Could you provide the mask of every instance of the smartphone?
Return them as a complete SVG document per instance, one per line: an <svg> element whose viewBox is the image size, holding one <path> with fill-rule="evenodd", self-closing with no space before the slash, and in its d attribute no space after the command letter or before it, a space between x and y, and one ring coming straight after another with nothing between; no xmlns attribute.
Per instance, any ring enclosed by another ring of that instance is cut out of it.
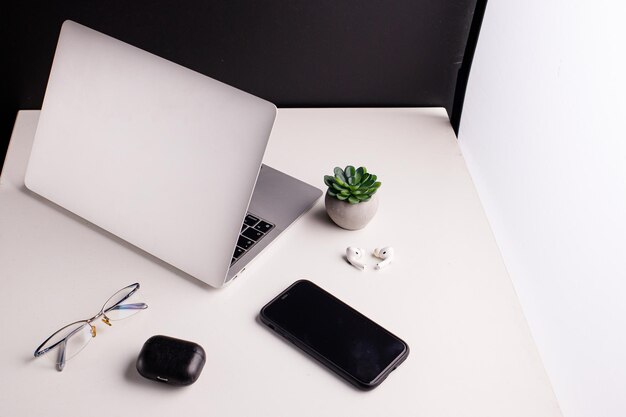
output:
<svg viewBox="0 0 626 417"><path fill-rule="evenodd" d="M290 341L356 387L366 390L375 388L395 369L406 359L409 353L409 347L404 341L308 280L298 280L261 309L260 320L272 330Z"/></svg>

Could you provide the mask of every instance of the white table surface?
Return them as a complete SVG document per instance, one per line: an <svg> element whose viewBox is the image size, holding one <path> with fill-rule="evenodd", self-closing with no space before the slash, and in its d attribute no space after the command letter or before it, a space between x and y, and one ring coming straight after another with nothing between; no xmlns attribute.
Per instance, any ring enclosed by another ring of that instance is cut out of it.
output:
<svg viewBox="0 0 626 417"><path fill-rule="evenodd" d="M372 223L361 231L347 232L331 224L325 213L322 200L277 240L226 289L214 290L178 271L24 189L23 178L39 111L19 112L0 182L0 320L1 348L0 416L150 416L414 416L541 417L561 414L444 109L426 109L280 109L264 162L322 188L322 178L336 165L364 165L382 180L379 211ZM260 325L256 317L261 306L298 278L308 278L406 340L412 349L408 358L381 386L370 392L359 392ZM142 284L138 298L149 304L149 309L110 328L99 322L97 337L59 373L54 368L54 354L34 359L32 353L42 340L64 324L94 315L108 296L121 287L137 281ZM135 359L145 339L158 333L195 341L203 346L209 357L200 379L191 387L177 388L142 379L135 370ZM341 257L349 244L369 249L390 244L397 250L393 265L383 271L363 273L349 266ZM229 173L215 173L221 179Z"/></svg>

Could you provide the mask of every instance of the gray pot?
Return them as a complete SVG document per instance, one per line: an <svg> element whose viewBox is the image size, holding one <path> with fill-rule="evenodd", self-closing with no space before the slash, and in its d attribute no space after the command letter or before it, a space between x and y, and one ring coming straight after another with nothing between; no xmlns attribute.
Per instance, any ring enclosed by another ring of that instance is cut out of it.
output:
<svg viewBox="0 0 626 417"><path fill-rule="evenodd" d="M332 220L339 226L348 230L358 230L363 228L369 223L376 213L378 208L378 197L375 193L369 201L356 204L351 204L347 202L339 200L326 193L325 200L325 205L327 213Z"/></svg>

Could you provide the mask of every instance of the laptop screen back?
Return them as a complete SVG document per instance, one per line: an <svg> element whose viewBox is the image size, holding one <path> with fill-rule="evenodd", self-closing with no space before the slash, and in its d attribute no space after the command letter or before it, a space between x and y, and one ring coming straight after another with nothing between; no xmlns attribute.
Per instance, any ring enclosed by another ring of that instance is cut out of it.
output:
<svg viewBox="0 0 626 417"><path fill-rule="evenodd" d="M26 186L33 191L187 273L213 286L223 285L241 224L251 197L276 113L273 104L73 22L67 20L62 27L26 175Z"/></svg>

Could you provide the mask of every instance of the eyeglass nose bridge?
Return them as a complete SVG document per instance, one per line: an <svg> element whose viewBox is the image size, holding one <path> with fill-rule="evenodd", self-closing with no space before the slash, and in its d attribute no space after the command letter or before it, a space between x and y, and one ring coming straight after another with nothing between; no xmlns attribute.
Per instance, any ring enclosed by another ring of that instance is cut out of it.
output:
<svg viewBox="0 0 626 417"><path fill-rule="evenodd" d="M87 321L92 328L92 334L94 338L95 336L96 331L94 326L90 324L99 318L102 317L101 321L107 325L111 327L112 325L109 318L106 315L103 311L102 311L97 314L91 318L87 320Z"/></svg>
<svg viewBox="0 0 626 417"><path fill-rule="evenodd" d="M101 311L99 313L88 319L85 321L90 324L105 314L103 313L105 312Z"/></svg>

